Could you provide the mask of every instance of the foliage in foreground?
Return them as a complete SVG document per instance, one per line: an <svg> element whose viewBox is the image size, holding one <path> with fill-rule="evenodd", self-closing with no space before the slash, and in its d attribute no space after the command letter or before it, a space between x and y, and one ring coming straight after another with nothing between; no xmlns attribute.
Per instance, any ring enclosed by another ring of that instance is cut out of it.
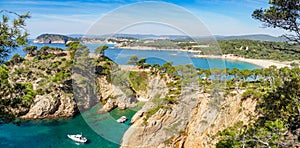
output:
<svg viewBox="0 0 300 148"><path fill-rule="evenodd" d="M253 124L247 125L243 125L243 123L239 123L232 127L230 127L219 133L221 140L217 143L217 147L284 147L291 147L296 146L292 144L300 143L299 139L300 137L300 82L299 75L295 75L292 79L284 81L283 85L277 87L267 93L258 99L258 104L256 110L260 116Z"/></svg>
<svg viewBox="0 0 300 148"><path fill-rule="evenodd" d="M12 50L19 46L24 45L27 43L27 38L29 34L28 34L24 28L26 24L25 25L25 20L29 18L31 18L30 17L29 13L23 14L17 14L17 13L5 10L0 10L0 14L2 14L2 20L0 20L0 64L4 62L6 57L8 56L11 51ZM9 16L13 18L13 20L9 20Z"/></svg>
<svg viewBox="0 0 300 148"><path fill-rule="evenodd" d="M282 35L292 42L299 44L300 44L300 29L299 31L300 24L299 26L300 15L299 17L300 10L299 8L300 2L296 0L269 0L269 3L270 7L266 9L257 9L253 12L252 17L262 22L264 26L274 28L278 28L286 30L290 32L292 34L288 34Z"/></svg>

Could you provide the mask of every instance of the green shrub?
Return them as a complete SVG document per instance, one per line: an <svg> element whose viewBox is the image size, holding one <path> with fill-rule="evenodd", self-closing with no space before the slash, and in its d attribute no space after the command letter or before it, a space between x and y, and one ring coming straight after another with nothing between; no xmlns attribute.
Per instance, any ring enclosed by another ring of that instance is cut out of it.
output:
<svg viewBox="0 0 300 148"><path fill-rule="evenodd" d="M8 70L6 66L2 65L1 67L0 65L0 80L1 84L7 84L8 83L8 79L9 75L7 74L9 74Z"/></svg>
<svg viewBox="0 0 300 148"><path fill-rule="evenodd" d="M65 71L61 71L57 73L52 77L52 82L59 82L65 79L66 78L71 76L71 74Z"/></svg>
<svg viewBox="0 0 300 148"><path fill-rule="evenodd" d="M147 90L148 82L148 74L145 72L130 72L128 78L130 83L135 90L140 91L138 90L145 91Z"/></svg>
<svg viewBox="0 0 300 148"><path fill-rule="evenodd" d="M33 85L31 83L27 82L25 83L18 83L15 85L15 89L18 90L24 91L24 93L25 95L20 99L28 102L31 101L37 94L38 93L34 90L33 89Z"/></svg>
<svg viewBox="0 0 300 148"><path fill-rule="evenodd" d="M58 55L51 53L47 53L49 54L45 54L41 55L41 59L44 60L49 59L53 59Z"/></svg>

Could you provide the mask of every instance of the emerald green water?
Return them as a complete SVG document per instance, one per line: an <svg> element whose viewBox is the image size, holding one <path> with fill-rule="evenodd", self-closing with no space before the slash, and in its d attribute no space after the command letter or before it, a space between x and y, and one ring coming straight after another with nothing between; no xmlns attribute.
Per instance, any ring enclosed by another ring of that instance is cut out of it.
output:
<svg viewBox="0 0 300 148"><path fill-rule="evenodd" d="M33 148L37 147L42 148L46 147L49 148L67 148L71 147L98 148L114 148L118 147L123 134L129 128L130 124L130 120L134 114L135 114L136 110L129 110L131 109L123 110L116 109L108 113L102 114L96 113L100 106L96 106L91 109L76 117L71 119L48 120L26 121L19 126L12 124L8 124L0 126L0 148ZM76 143L67 137L67 134L75 134L82 133L89 141L85 144L80 144ZM115 120L124 115L130 119L123 124L117 123Z"/></svg>

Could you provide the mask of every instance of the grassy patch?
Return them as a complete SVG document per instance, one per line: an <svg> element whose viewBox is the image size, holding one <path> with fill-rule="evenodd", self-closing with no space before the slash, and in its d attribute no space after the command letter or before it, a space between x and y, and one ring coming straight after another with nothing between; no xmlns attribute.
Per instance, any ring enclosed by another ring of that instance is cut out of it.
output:
<svg viewBox="0 0 300 148"><path fill-rule="evenodd" d="M147 90L148 80L148 74L145 72L130 72L128 78L130 83L134 90L135 89L137 91L145 91Z"/></svg>

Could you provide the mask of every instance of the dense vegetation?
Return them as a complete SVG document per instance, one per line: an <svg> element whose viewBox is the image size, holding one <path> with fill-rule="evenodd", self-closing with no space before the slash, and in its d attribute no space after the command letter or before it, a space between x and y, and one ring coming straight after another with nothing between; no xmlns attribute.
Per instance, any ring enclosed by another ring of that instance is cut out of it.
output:
<svg viewBox="0 0 300 148"><path fill-rule="evenodd" d="M259 116L259 118L254 119L255 123L249 124L240 122L232 127L231 126L218 134L222 137L216 147L294 147L300 143L300 78L299 80L300 68L289 70L291 69L276 69L274 78L276 79L273 84L264 85L264 87L271 86L273 87L265 92L259 91L261 95L254 95L255 93L250 94L250 96L254 96L258 101L256 110Z"/></svg>
<svg viewBox="0 0 300 148"><path fill-rule="evenodd" d="M248 123L237 122L235 126L226 129L215 136L220 140L216 147L265 147L291 147L294 143L299 143L300 127L300 68L297 66L291 69L286 67L278 69L274 66L265 69L241 70L235 68L231 70L227 69L214 69L210 70L200 69L195 69L190 65L173 67L171 63L166 63L161 66L156 64L151 66L150 71L151 75L159 75L164 79L172 80L167 83L169 90L164 98L157 94L152 101L154 106L146 112L144 123L147 124L147 119L161 109L171 109L173 105L180 103L179 96L181 95L182 87L188 84L192 84L197 80L201 93L210 93L213 97L209 103L215 107L221 109L221 102L228 96L240 95L242 100L249 98L257 100L256 112L257 116L252 118L252 121Z"/></svg>
<svg viewBox="0 0 300 148"><path fill-rule="evenodd" d="M269 5L270 7L266 9L262 9L262 8L255 10L252 15L253 18L258 20L262 22L264 26L274 28L278 28L286 30L290 32L292 33L283 35L285 37L290 41L297 44L300 44L300 29L299 31L300 23L299 25L300 17L300 10L299 8L300 2L295 0L269 0Z"/></svg>
<svg viewBox="0 0 300 148"><path fill-rule="evenodd" d="M180 47L178 46L173 42L169 40L165 40L163 39L161 40L145 40L132 42L131 41L130 46L140 46L156 48L161 49L177 49Z"/></svg>
<svg viewBox="0 0 300 148"><path fill-rule="evenodd" d="M208 41L201 41L193 42L187 41L181 42L183 41L167 40L155 40L147 41L149 40L134 42L130 43L130 46L143 46L156 48L161 49L181 49L201 51L200 55L201 54L208 55L215 55L230 54L241 57L247 58L260 59L264 59L284 61L291 61L300 59L300 53L299 46L283 42L276 42L266 41L250 40L243 39L239 40L228 40Z"/></svg>
<svg viewBox="0 0 300 148"><path fill-rule="evenodd" d="M299 147L300 143L300 83L299 74L300 70L299 67L291 69L286 68L278 69L273 67L266 70L269 76L265 75L261 84L265 87L270 87L265 91L259 91L260 95L254 97L258 100L258 104L256 110L259 116L251 124L247 124L240 122L233 126L226 129L219 133L220 140L217 144L217 147ZM267 9L258 9L253 12L252 17L263 22L265 26L287 30L295 34L284 35L291 43L300 44L299 17L300 8L299 7L300 2L292 0L269 0L270 7ZM281 60L299 60L299 49L297 50L297 46L285 48L287 47L276 47L273 49L278 49L277 54L272 56L272 58L277 58ZM281 54L282 58L276 55ZM246 94L250 95L251 93Z"/></svg>
<svg viewBox="0 0 300 148"><path fill-rule="evenodd" d="M28 35L29 35L24 27L25 27L25 20L29 18L31 18L30 17L29 13L23 14L17 14L17 13L5 10L0 10L0 14L2 15L0 22L0 64L2 64L5 60L5 59L11 51L12 50L19 46L24 45L27 43L27 39ZM12 19L12 20L9 19L13 18Z"/></svg>
<svg viewBox="0 0 300 148"><path fill-rule="evenodd" d="M0 66L0 97L1 95L0 104L1 112L0 119L0 123L8 123L12 121L17 117L21 116L27 113L31 104L33 103L35 97L38 95L45 97L50 96L55 99L65 96L73 96L74 94L73 89L83 91L78 94L89 95L85 92L86 85L90 84L87 76L95 76L108 75L111 71L111 66L115 64L110 60L103 56L97 57L89 55L89 49L78 42L73 42L67 45L68 47L65 51L59 48L56 48L45 46L39 49L35 46L28 46L23 49L27 54L26 59L17 54ZM73 82L79 85L73 88L72 84ZM91 70L94 75L89 74Z"/></svg>
<svg viewBox="0 0 300 148"><path fill-rule="evenodd" d="M215 55L228 54L232 54L232 55L246 58L261 59L275 60L284 61L288 61L299 60L300 58L300 53L299 46L297 45L293 45L283 42L260 41L256 40L248 40L242 39L244 40L220 40L216 42L212 42L206 41L208 42L202 42L201 44L209 46L207 47L192 47L195 46L200 43L180 43L179 42L179 46L181 46L181 48L192 50L198 50L202 52L201 54L210 54Z"/></svg>
<svg viewBox="0 0 300 148"><path fill-rule="evenodd" d="M26 26L25 21L26 19L30 18L29 13L24 14L20 14L6 10L0 10L0 14L2 15L0 22L0 64L2 64L6 61L6 57L8 56L11 51L20 46L27 44L27 39L28 35L29 35L24 27ZM9 122L14 119L13 113L11 113L8 109L9 106L16 107L21 101L21 107L23 103L28 106L28 102L30 101L31 97L35 95L31 87L26 84L19 84L22 86L13 86L9 85L8 74L9 69L4 65L0 65L0 89L2 92L0 96L9 95L12 87L17 87L18 90L26 89L25 93L20 96L15 96L17 97L14 101L6 100L0 100L0 124ZM19 56L13 56L14 62L21 62L23 59ZM25 96L25 100L21 98Z"/></svg>
<svg viewBox="0 0 300 148"><path fill-rule="evenodd" d="M23 49L28 52L27 59L23 58L17 54L12 57L12 59L4 63L1 67L0 73L1 77L1 92L0 107L6 112L2 114L1 119L3 123L10 122L13 120L15 116L21 116L28 112L29 108L33 101L36 95L50 95L57 99L56 93L59 89L67 93L71 93L70 78L71 80L71 66L72 62L67 55L62 49L58 48L54 48L45 46L38 50L34 45Z"/></svg>
<svg viewBox="0 0 300 148"><path fill-rule="evenodd" d="M300 58L300 53L299 46L291 45L281 42L271 42L263 41L243 40L231 40L227 41L223 40L225 41L220 41L218 42L223 54L233 54L237 56L248 58L259 59L267 59L284 61L288 61L299 60Z"/></svg>

